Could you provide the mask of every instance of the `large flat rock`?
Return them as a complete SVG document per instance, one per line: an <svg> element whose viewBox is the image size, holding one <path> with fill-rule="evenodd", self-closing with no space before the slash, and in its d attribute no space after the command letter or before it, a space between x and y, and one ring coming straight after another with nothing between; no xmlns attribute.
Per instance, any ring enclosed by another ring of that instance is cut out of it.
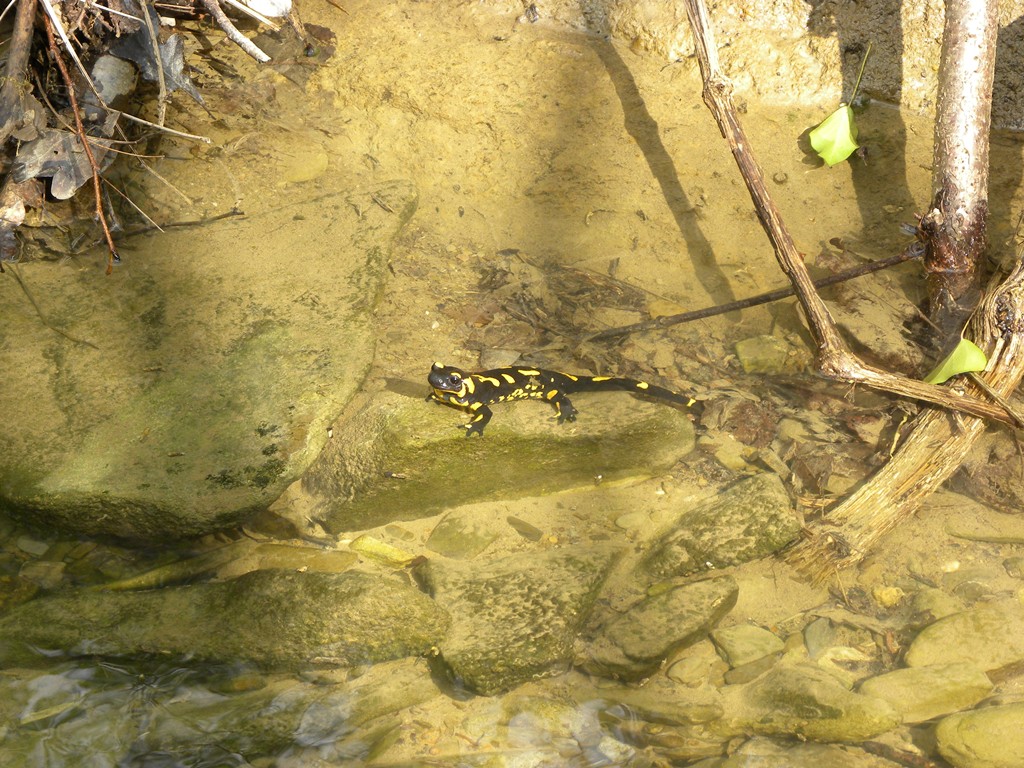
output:
<svg viewBox="0 0 1024 768"><path fill-rule="evenodd" d="M55 656L166 657L228 663L251 662L267 669L298 669L316 666L350 666L424 654L444 637L450 620L445 612L415 588L399 579L356 572L328 573L276 569L251 572L232 580L153 590L122 592L81 589L42 598L22 605L0 618L0 665L15 665Z"/></svg>
<svg viewBox="0 0 1024 768"><path fill-rule="evenodd" d="M380 293L389 247L416 207L416 191L406 182L381 183L290 205L286 199L258 214L158 236L144 251L125 251L125 263L107 278L96 261L23 264L17 269L51 323L89 344L75 342L45 327L16 279L0 279L0 367L6 379L0 394L0 509L76 534L107 534L144 541L201 534L243 521L252 512L266 506L303 472L327 440L327 428L360 385L372 359L374 334L369 322Z"/></svg>
<svg viewBox="0 0 1024 768"><path fill-rule="evenodd" d="M398 520L419 519L462 504L497 498L511 499L590 487L598 483L639 480L667 470L694 449L694 428L687 412L659 403L640 400L624 392L580 394L573 400L581 412L576 423L556 424L552 408L539 400L496 404L494 417L484 436L467 438L462 426L469 418L460 411L407 394L382 393L335 429L335 438L301 479L282 499L281 508L297 520L316 519L333 535L348 530L358 530ZM424 367L423 396L428 391Z"/></svg>

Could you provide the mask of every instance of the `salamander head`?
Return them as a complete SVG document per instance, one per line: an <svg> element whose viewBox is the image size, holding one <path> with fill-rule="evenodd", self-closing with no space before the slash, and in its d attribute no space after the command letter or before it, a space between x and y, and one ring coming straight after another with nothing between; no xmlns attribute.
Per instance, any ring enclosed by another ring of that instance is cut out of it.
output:
<svg viewBox="0 0 1024 768"><path fill-rule="evenodd" d="M435 362L428 376L428 381L432 389L435 398L444 402L460 404L465 404L469 388L467 384L470 375L460 369Z"/></svg>

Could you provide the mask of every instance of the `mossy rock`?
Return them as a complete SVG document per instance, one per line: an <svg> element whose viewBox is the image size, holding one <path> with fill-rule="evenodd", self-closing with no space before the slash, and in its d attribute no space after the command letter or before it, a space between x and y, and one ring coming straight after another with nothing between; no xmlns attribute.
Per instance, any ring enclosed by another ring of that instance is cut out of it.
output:
<svg viewBox="0 0 1024 768"><path fill-rule="evenodd" d="M196 536L242 523L254 512L265 508L309 466L327 440L327 429L362 384L374 353L373 311L382 292L390 244L416 209L416 189L399 181L359 191L328 194L311 203L274 202L272 209L206 226L198 249L194 230L163 233L158 250L134 252L111 276L74 265L39 262L21 265L18 272L53 325L86 342L79 344L45 326L16 280L0 280L0 365L6 380L0 395L0 509L29 523L76 535L111 535L143 543ZM351 210L356 203L365 211L362 217L324 214ZM324 222L312 224L304 214L307 205ZM374 197L387 200L393 213L371 203Z"/></svg>
<svg viewBox="0 0 1024 768"><path fill-rule="evenodd" d="M576 403L581 412L575 424L556 424L551 408L541 402L525 401L495 406L495 415L483 436L466 437L465 430L457 427L468 419L459 411L415 397L384 393L334 430L334 439L302 480L303 507L331 533L363 529L393 521L423 518L450 507L487 499L535 496L605 483L642 479L667 470L695 448L694 428L687 413L659 403L643 401L624 393L598 393L578 396Z"/></svg>

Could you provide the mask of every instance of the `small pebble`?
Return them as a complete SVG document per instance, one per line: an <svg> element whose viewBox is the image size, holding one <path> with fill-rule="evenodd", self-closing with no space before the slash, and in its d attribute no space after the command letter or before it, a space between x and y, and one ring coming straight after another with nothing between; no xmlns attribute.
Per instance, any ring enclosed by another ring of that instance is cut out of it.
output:
<svg viewBox="0 0 1024 768"><path fill-rule="evenodd" d="M884 608L890 608L894 607L901 602L905 595L904 591L898 587L880 585L872 588L872 595L877 603Z"/></svg>
<svg viewBox="0 0 1024 768"><path fill-rule="evenodd" d="M506 521L517 533L529 541L539 541L543 535L543 531L527 522L518 518L513 516L508 516Z"/></svg>
<svg viewBox="0 0 1024 768"><path fill-rule="evenodd" d="M16 546L24 552L37 556L42 556L49 550L50 543L39 540L26 535L18 537L15 542Z"/></svg>
<svg viewBox="0 0 1024 768"><path fill-rule="evenodd" d="M621 515L615 519L615 525L621 529L626 530L633 530L641 528L649 522L649 516L643 512L632 512Z"/></svg>

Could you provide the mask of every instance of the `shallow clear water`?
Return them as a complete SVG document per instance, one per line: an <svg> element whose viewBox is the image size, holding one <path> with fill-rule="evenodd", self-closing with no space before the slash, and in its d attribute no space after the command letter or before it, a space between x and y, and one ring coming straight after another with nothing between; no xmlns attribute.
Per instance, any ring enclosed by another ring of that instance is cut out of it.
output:
<svg viewBox="0 0 1024 768"><path fill-rule="evenodd" d="M497 41L512 19L465 7L441 13L428 3L356 4L319 22L337 29L337 53L302 90L289 81L238 61L244 76L210 90L211 121L196 110L184 118L188 129L214 138L211 148L167 139L156 167L189 201L150 177L133 177L134 192L160 220L189 220L239 207L254 215L288 204L311 224L340 213L323 202L356 182L411 179L420 193L419 211L392 254L392 275L378 315L378 352L369 388L392 378L420 382L435 358L473 367L494 351L568 369L642 371L693 386L710 399L769 400L785 415L820 428L821 444L783 456L807 495L843 493L876 466L898 417L886 412L879 425L842 424L841 392L804 372L806 338L792 300L605 346L576 343L580 334L754 294L785 284L727 151L701 99L693 63L666 65L593 37L527 24ZM718 753L718 745L680 744L624 706L605 699L598 684L579 672L529 684L506 698L470 699L448 689L406 705L381 705L375 717L346 718L347 707L370 706L371 693L401 701L387 686L391 674L310 670L294 676L170 660L40 660L37 666L0 673L3 765L110 766L350 765L386 754L385 764L452 764L543 765L679 764ZM745 124L783 214L808 259L828 268L891 255L908 243L899 225L912 222L930 198L931 127L926 120L873 104L858 116L867 156L829 170L806 163L797 138L825 112L746 105ZM627 487L598 487L572 497L480 504L479 519L513 516L549 544L641 541L667 519L658 495L695 493L741 467L762 468L777 425L742 412L712 424L700 458L670 474ZM830 293L836 317L867 358L917 376L930 363L903 324L916 322L921 290L917 268L911 264ZM730 619L799 632L793 617L829 599L776 561L744 567L741 598ZM952 511L938 503L923 532L899 533L850 582L866 594L914 562L926 574L944 573L952 559L985 561L940 534ZM168 563L104 545L84 553L74 542L44 542L45 560L67 563L48 587L100 583ZM994 141L991 236L996 251L1010 235L1019 203L1021 143L1011 135ZM777 379L739 373L734 342L770 331L785 339L801 364ZM316 273L330 243L296 243L271 230L252 234L291 254L295 274ZM437 517L377 529L374 534L418 554ZM224 259L245 258L211 223L208 237L179 237L174 246L183 265L190 263L188 248L224 247ZM24 530L8 528L4 570L9 580L41 553L17 545ZM291 734L274 734L275 753L251 751L260 734L245 731L245 721L290 724ZM125 243L125 274L170 241L156 236ZM481 558L523 550L524 537L509 528ZM714 671L715 656L706 640L691 658ZM62 267L98 270L102 258L90 253ZM639 528L624 517L639 508L649 513ZM605 302L596 307L585 298L600 289ZM361 532L339 536L339 551ZM117 567L97 566L104 551ZM559 705L548 713L537 701Z"/></svg>

